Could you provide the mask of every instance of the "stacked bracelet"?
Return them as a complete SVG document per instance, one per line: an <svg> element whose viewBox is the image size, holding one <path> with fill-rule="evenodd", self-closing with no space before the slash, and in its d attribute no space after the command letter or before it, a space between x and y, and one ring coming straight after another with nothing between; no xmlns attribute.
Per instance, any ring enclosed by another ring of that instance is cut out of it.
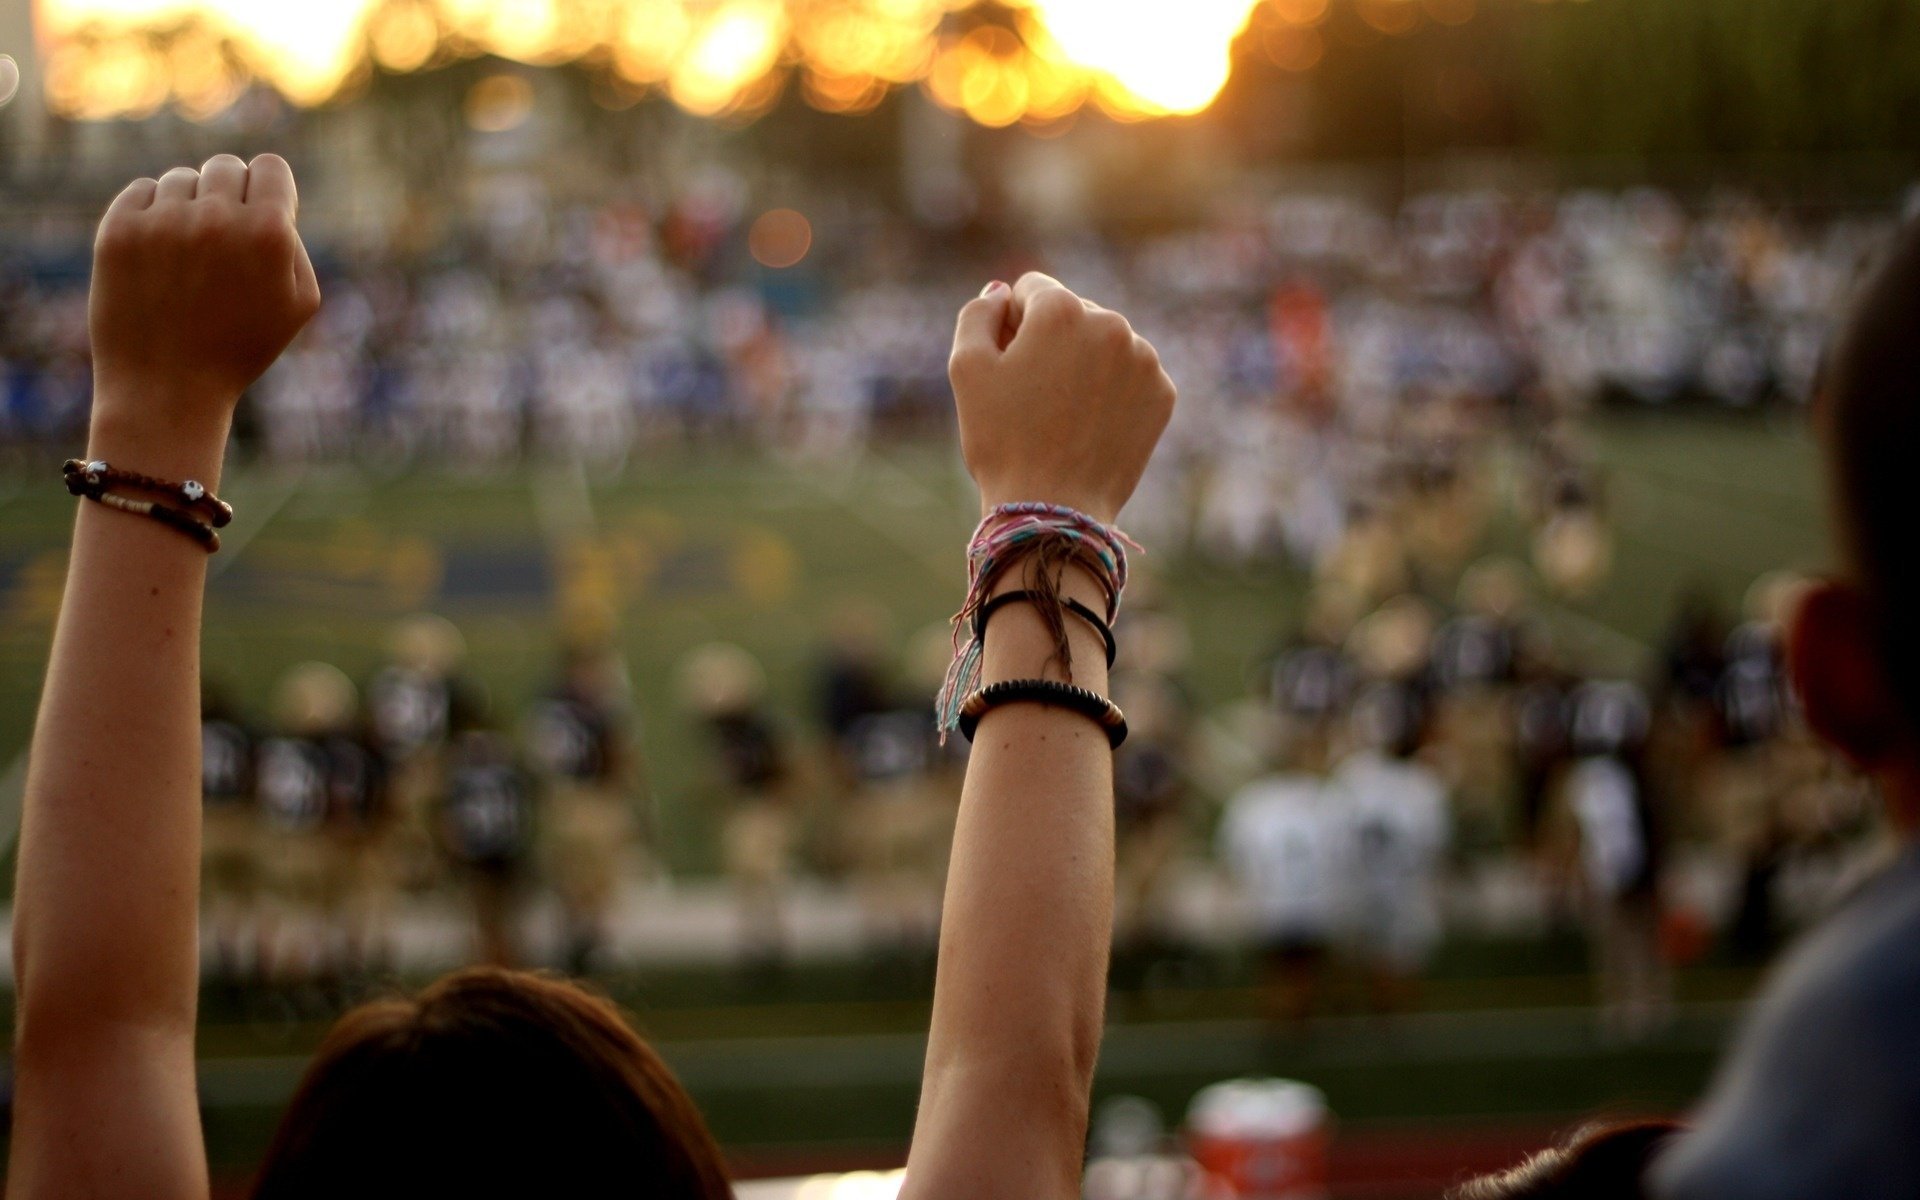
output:
<svg viewBox="0 0 1920 1200"><path fill-rule="evenodd" d="M106 462L72 459L63 464L63 477L69 493L133 515L147 517L192 539L209 553L217 552L221 542L216 530L232 522L233 509L195 480L174 483L111 467ZM181 501L181 508L153 499L136 499L121 495L113 488L127 488Z"/></svg>
<svg viewBox="0 0 1920 1200"><path fill-rule="evenodd" d="M1011 703L1030 702L1063 709L1088 717L1103 728L1112 748L1116 749L1126 740L1129 731L1125 715L1110 699L1091 690L1051 680L1025 679L998 682L974 691L963 702L959 710L958 729L970 743L983 716L995 708Z"/></svg>
<svg viewBox="0 0 1920 1200"><path fill-rule="evenodd" d="M954 620L954 658L935 701L936 721L943 743L948 731L958 728L961 706L977 693L983 662L983 637L988 617L1004 605L1023 600L1034 604L1054 645L1050 661L1062 667L1069 681L1073 676L1073 654L1064 623L1067 613L1092 624L1101 635L1111 667L1116 653L1110 624L1117 616L1127 577L1127 549L1138 549L1122 531L1075 509L1046 503L1018 503L995 506L983 518L968 545L969 586L966 599ZM1104 616L1060 594L1061 581L1068 566L1084 570L1102 590L1106 603ZM993 594L1010 571L1018 569L1025 572L1025 588L1002 597Z"/></svg>
<svg viewBox="0 0 1920 1200"><path fill-rule="evenodd" d="M980 605L974 612L971 623L974 640L984 642L988 621L1001 609L1016 603L1047 603L1048 598L1036 592L1023 589L1000 594ZM1069 611L1090 625L1101 637L1104 644L1107 667L1113 667L1117 658L1117 644L1111 625L1090 608L1071 597L1062 597L1058 601Z"/></svg>
<svg viewBox="0 0 1920 1200"><path fill-rule="evenodd" d="M90 486L105 488L125 488L152 493L163 499L180 501L185 508L216 529L226 528L233 518L232 507L208 491L202 483L191 479L176 483L113 467L101 460L87 461L67 460L62 468L71 490L76 476Z"/></svg>

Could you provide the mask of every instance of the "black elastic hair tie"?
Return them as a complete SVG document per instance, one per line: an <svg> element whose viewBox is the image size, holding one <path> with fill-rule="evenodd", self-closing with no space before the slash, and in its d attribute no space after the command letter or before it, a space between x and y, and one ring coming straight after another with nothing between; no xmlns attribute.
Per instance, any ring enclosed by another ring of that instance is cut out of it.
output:
<svg viewBox="0 0 1920 1200"><path fill-rule="evenodd" d="M975 640L984 642L988 622L993 615L1003 608L1016 603L1042 603L1047 599L1034 591L1016 590L1003 593L988 600L977 608L972 619L972 629ZM1061 601L1065 608L1092 626L1100 635L1105 647L1107 667L1113 667L1117 658L1117 644L1111 626L1095 612L1080 602L1070 597L1063 597Z"/></svg>

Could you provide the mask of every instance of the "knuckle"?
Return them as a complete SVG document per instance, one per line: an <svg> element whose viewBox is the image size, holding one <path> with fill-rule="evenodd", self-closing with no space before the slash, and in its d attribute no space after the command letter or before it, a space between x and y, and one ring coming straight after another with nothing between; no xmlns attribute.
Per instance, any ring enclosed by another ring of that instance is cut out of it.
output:
<svg viewBox="0 0 1920 1200"><path fill-rule="evenodd" d="M250 222L245 233L245 239L250 249L261 254L273 254L284 253L290 251L291 231L284 221L275 219Z"/></svg>
<svg viewBox="0 0 1920 1200"><path fill-rule="evenodd" d="M224 239L228 224L217 211L210 209L197 209L189 219L179 223L179 229L185 241L197 249L211 248Z"/></svg>
<svg viewBox="0 0 1920 1200"><path fill-rule="evenodd" d="M1054 287L1046 289L1035 295L1028 305L1027 318L1052 327L1067 326L1086 313L1084 306L1077 298L1063 288Z"/></svg>
<svg viewBox="0 0 1920 1200"><path fill-rule="evenodd" d="M142 239L141 232L136 222L121 216L107 218L102 222L96 240L96 252L104 258L116 261L125 260L138 252Z"/></svg>
<svg viewBox="0 0 1920 1200"><path fill-rule="evenodd" d="M1130 323L1123 315L1107 310L1091 314L1096 334L1114 348L1132 349L1135 338Z"/></svg>
<svg viewBox="0 0 1920 1200"><path fill-rule="evenodd" d="M948 367L950 379L957 383L974 380L981 377L989 363L989 357L982 349L971 347L955 348L950 357Z"/></svg>

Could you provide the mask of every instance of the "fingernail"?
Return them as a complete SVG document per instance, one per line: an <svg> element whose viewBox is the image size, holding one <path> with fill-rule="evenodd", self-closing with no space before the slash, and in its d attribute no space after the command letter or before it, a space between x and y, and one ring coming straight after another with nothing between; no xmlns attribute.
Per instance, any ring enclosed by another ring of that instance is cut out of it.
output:
<svg viewBox="0 0 1920 1200"><path fill-rule="evenodd" d="M1008 286L1004 281L995 280L986 285L980 294L981 298L985 298L993 295L1002 290L1005 290Z"/></svg>

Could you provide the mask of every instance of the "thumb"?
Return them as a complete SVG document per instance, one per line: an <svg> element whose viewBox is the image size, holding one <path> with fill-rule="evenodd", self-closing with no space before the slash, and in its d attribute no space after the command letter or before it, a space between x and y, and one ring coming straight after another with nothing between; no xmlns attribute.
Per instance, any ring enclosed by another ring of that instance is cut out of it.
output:
<svg viewBox="0 0 1920 1200"><path fill-rule="evenodd" d="M980 296L963 307L958 317L954 343L954 357L997 356L1004 349L1006 324L1010 315L1012 291L1004 282L994 281L985 288Z"/></svg>

